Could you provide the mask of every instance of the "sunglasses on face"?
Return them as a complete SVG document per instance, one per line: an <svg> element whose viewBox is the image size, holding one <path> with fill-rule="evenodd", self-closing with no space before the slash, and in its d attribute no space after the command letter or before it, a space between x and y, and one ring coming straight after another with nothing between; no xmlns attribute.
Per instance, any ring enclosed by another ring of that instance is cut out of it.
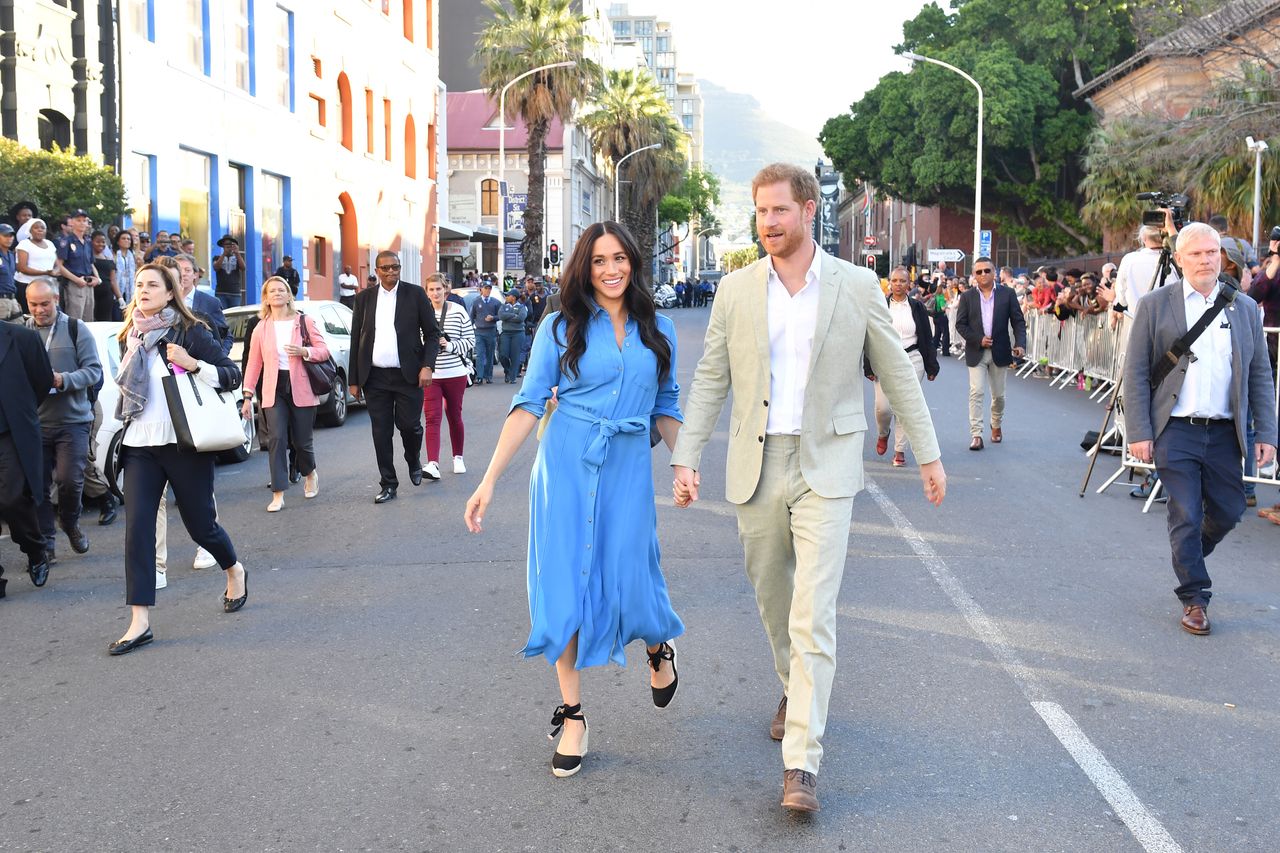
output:
<svg viewBox="0 0 1280 853"><path fill-rule="evenodd" d="M982 269L976 270L974 272L975 275L986 275L991 274L995 271L992 269Z"/></svg>
<svg viewBox="0 0 1280 853"><path fill-rule="evenodd" d="M394 264L390 265L381 265L377 267L377 270L385 272L399 271L402 267L398 264Z"/></svg>

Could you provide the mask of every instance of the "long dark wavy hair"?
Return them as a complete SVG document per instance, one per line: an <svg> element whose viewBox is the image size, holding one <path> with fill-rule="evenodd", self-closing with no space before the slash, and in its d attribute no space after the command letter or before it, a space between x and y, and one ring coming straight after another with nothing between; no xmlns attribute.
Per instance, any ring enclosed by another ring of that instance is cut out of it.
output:
<svg viewBox="0 0 1280 853"><path fill-rule="evenodd" d="M629 316L636 320L642 342L657 358L659 380L665 379L671 371L671 344L657 328L655 304L645 285L645 270L636 241L625 227L614 220L591 224L581 236L563 271L560 286L561 313L551 328L556 341L567 345L560 359L561 372L577 378L579 361L587 349L586 332L592 310L590 302L595 296L592 280L592 258L596 241L607 234L617 238L630 262L631 270L627 287L622 296ZM564 338L559 334L562 324L565 331Z"/></svg>

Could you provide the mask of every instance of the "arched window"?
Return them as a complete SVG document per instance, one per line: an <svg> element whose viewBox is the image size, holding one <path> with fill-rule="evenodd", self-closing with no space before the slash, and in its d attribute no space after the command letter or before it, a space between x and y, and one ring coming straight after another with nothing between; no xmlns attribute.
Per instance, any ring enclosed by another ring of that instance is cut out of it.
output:
<svg viewBox="0 0 1280 853"><path fill-rule="evenodd" d="M68 117L59 111L52 109L44 109L39 111L37 121L40 146L42 150L52 150L55 146L64 149L71 148L71 123Z"/></svg>
<svg viewBox="0 0 1280 853"><path fill-rule="evenodd" d="M341 117L341 143L347 150L353 150L353 139L352 96L350 84L347 76L344 72L339 74L337 83L338 87L338 95Z"/></svg>
<svg viewBox="0 0 1280 853"><path fill-rule="evenodd" d="M498 207L499 205L499 189L497 180L493 179L486 179L481 182L481 216L495 216L499 215Z"/></svg>
<svg viewBox="0 0 1280 853"><path fill-rule="evenodd" d="M404 173L407 178L416 179L416 129L414 120L412 115L408 115L405 120L404 135Z"/></svg>

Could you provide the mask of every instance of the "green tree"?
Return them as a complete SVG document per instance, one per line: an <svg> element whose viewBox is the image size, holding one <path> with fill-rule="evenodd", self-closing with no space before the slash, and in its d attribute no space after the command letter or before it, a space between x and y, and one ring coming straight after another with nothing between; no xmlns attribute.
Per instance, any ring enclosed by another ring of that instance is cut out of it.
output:
<svg viewBox="0 0 1280 853"><path fill-rule="evenodd" d="M577 66L543 71L519 81L508 90L505 103L508 119L521 118L528 129L527 151L529 162L528 202L524 215L525 236L520 248L526 272L541 270L545 200L546 139L552 119L569 120L576 102L584 99L596 71L594 64L583 56L586 39L583 28L587 20L569 0L510 0L510 6L503 0L484 0L494 17L478 36L476 52L483 83L496 103L503 87L526 71L563 61L577 62Z"/></svg>
<svg viewBox="0 0 1280 853"><path fill-rule="evenodd" d="M643 258L654 258L659 204L666 195L678 186L685 173L688 141L672 114L664 92L648 69L608 70L602 77L594 98L578 119L591 136L593 146L616 166L624 156L655 143L662 145L659 149L641 151L628 159L625 165L625 182L620 185L620 208L623 221L636 238Z"/></svg>
<svg viewBox="0 0 1280 853"><path fill-rule="evenodd" d="M668 194L661 199L658 208L658 215L660 224L678 224L690 222L693 211L692 203L686 198L675 194Z"/></svg>
<svg viewBox="0 0 1280 853"><path fill-rule="evenodd" d="M983 213L1002 233L1016 237L1032 252L1082 251L1096 245L1097 237L1080 218L1079 157L1095 121L1087 105L1074 99L1073 90L1133 52L1130 12L1125 0L966 0L950 15L933 2L904 25L904 41L898 48L937 58L969 71L985 89ZM829 119L818 138L847 182L867 181L906 201L972 212L977 100L973 87L953 72L921 62L908 73L888 73L845 114Z"/></svg>
<svg viewBox="0 0 1280 853"><path fill-rule="evenodd" d="M128 203L123 182L111 168L99 165L90 159L76 155L71 149L47 151L29 149L8 138L0 138L0 207L6 209L19 200L33 200L45 216L57 216L78 208L86 210L96 224L107 224L132 211Z"/></svg>

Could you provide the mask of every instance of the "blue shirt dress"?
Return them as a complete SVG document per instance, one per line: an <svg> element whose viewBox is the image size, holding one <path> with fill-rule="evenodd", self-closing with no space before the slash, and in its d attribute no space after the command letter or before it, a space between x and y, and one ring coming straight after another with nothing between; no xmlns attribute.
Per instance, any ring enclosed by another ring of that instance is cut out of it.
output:
<svg viewBox="0 0 1280 853"><path fill-rule="evenodd" d="M660 566L649 433L652 419L663 415L682 421L674 372L676 345L674 323L660 314L656 325L671 345L672 374L659 381L656 356L643 345L635 319L628 319L623 347L618 347L609 313L594 304L586 335L587 346L574 377L561 373L559 361L565 348L566 330L563 324L552 333L558 311L544 318L532 348L524 382L512 405L541 418L554 386L559 401L540 442L531 476L528 557L528 593L532 627L523 654L527 657L542 655L554 664L576 632L579 636L576 669L614 662L625 666L624 646L637 638L652 646L683 634L683 624L672 608Z"/></svg>

